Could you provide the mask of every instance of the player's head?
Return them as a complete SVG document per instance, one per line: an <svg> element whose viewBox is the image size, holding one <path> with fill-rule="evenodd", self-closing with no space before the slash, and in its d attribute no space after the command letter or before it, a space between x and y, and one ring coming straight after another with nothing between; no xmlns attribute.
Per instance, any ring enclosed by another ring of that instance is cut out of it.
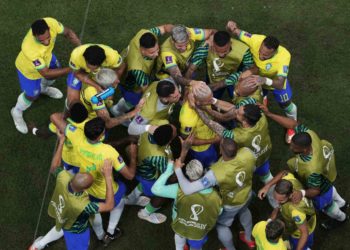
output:
<svg viewBox="0 0 350 250"><path fill-rule="evenodd" d="M38 20L36 20L31 26L32 33L34 37L35 37L37 41L46 46L48 46L50 43L51 38L50 33L49 27L43 18Z"/></svg>
<svg viewBox="0 0 350 250"><path fill-rule="evenodd" d="M204 82L198 82L198 83L191 87L191 92L196 102L201 103L209 103L213 96L213 94L211 90L208 85Z"/></svg>
<svg viewBox="0 0 350 250"><path fill-rule="evenodd" d="M275 243L277 243L280 238L282 237L284 230L285 226L283 222L281 220L277 219L270 221L266 226L265 230L265 234L268 241Z"/></svg>
<svg viewBox="0 0 350 250"><path fill-rule="evenodd" d="M105 52L104 49L97 45L92 45L88 47L83 54L84 57L86 61L87 66L90 70L94 72L95 71L99 68L106 58Z"/></svg>
<svg viewBox="0 0 350 250"><path fill-rule="evenodd" d="M116 87L116 83L117 85L119 82L118 76L114 70L107 68L101 68L97 73L95 78L97 83L104 88L107 88L111 86ZM115 86L112 85L115 84Z"/></svg>
<svg viewBox="0 0 350 250"><path fill-rule="evenodd" d="M188 176L189 180L194 181L198 180L199 179L203 176L204 170L203 171L203 166L200 161L194 159L187 163L185 171L187 176Z"/></svg>
<svg viewBox="0 0 350 250"><path fill-rule="evenodd" d="M182 53L186 51L189 40L189 35L185 26L181 25L176 25L172 30L171 34L172 40L176 49L180 52Z"/></svg>
<svg viewBox="0 0 350 250"><path fill-rule="evenodd" d="M80 123L84 121L88 118L88 112L85 106L80 102L74 102L70 107L69 111L70 119L76 123Z"/></svg>
<svg viewBox="0 0 350 250"><path fill-rule="evenodd" d="M85 123L84 129L84 133L87 139L88 139L91 141L100 141L100 139L104 137L105 127L105 122L102 118L98 117L95 118Z"/></svg>
<svg viewBox="0 0 350 250"><path fill-rule="evenodd" d="M227 138L222 138L220 144L220 151L221 155L227 158L233 158L236 156L237 152L237 145L234 141L233 139Z"/></svg>
<svg viewBox="0 0 350 250"><path fill-rule="evenodd" d="M81 192L87 189L92 185L93 181L93 177L91 174L87 173L77 173L72 179L70 183L72 188L75 192Z"/></svg>
<svg viewBox="0 0 350 250"><path fill-rule="evenodd" d="M248 81L250 80L251 76L239 80L235 87L235 95L245 97L252 95L257 89L259 87L257 86L253 88L250 85L249 87Z"/></svg>
<svg viewBox="0 0 350 250"><path fill-rule="evenodd" d="M279 40L275 37L271 36L267 36L263 41L259 49L259 59L263 61L266 60L270 59L274 55L277 50L279 46Z"/></svg>
<svg viewBox="0 0 350 250"><path fill-rule="evenodd" d="M289 199L293 192L293 184L289 181L284 179L280 179L276 184L273 196L276 201L278 204L282 204L286 203Z"/></svg>
<svg viewBox="0 0 350 250"><path fill-rule="evenodd" d="M259 107L257 105L253 104L246 104L248 105L241 106L237 111L237 115L236 119L241 123L245 123L244 122L251 127L255 126L256 123L260 120L261 116L261 111Z"/></svg>
<svg viewBox="0 0 350 250"><path fill-rule="evenodd" d="M224 58L231 50L231 38L228 32L224 31L218 31L214 34L213 41L213 47L215 52L220 58Z"/></svg>
<svg viewBox="0 0 350 250"><path fill-rule="evenodd" d="M172 154L173 158L176 159L180 157L182 148L182 142L179 136L177 136L171 141L170 146L170 147Z"/></svg>
<svg viewBox="0 0 350 250"><path fill-rule="evenodd" d="M159 54L159 47L158 42L155 36L151 32L147 32L141 36L139 41L140 43L140 49L142 56L149 57L147 58L155 59Z"/></svg>
<svg viewBox="0 0 350 250"><path fill-rule="evenodd" d="M298 133L293 136L290 146L291 151L296 154L308 154L311 148L312 140L311 136L306 132L300 132L302 133Z"/></svg>
<svg viewBox="0 0 350 250"><path fill-rule="evenodd" d="M156 92L159 97L160 101L164 104L168 104L177 103L179 100L181 96L180 90L179 89L177 85L171 78L168 78L160 81L159 82L156 88Z"/></svg>
<svg viewBox="0 0 350 250"><path fill-rule="evenodd" d="M172 140L176 137L177 133L176 128L174 125L170 124L166 124L164 125L158 126L155 130L153 134L153 138L157 145L161 146L165 146L171 143Z"/></svg>

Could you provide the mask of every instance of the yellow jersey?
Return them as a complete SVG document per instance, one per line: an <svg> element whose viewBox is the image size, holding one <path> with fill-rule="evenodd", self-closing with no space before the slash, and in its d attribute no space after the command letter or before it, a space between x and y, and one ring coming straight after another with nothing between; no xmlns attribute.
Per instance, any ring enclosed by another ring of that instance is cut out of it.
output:
<svg viewBox="0 0 350 250"><path fill-rule="evenodd" d="M251 34L245 31L241 31L240 36L239 34L239 39L248 45L253 56L254 61L256 65L259 69L259 75L265 77L271 78L275 78L276 76L280 76L286 78L284 84L284 90L286 87L286 82L289 69L290 59L291 61L291 55L287 49L280 45L277 49L276 53L272 58L265 60L259 60L259 50L261 45L263 41L266 37L265 35ZM266 87L265 85L262 87L269 89L275 89L272 87Z"/></svg>
<svg viewBox="0 0 350 250"><path fill-rule="evenodd" d="M56 40L57 35L64 33L64 26L59 22L55 19L50 17L42 18L47 24L49 28L50 36L50 42L48 46L41 44L32 33L31 29L28 31L22 43L20 52L16 59L15 64L17 69L27 78L33 80L43 78L38 71L45 68L45 67L49 67L52 57L52 53Z"/></svg>
<svg viewBox="0 0 350 250"><path fill-rule="evenodd" d="M96 111L107 108L106 107L106 102L109 100L102 100L95 104L91 102L91 98L97 94L98 94L98 92L95 87L87 85L83 85L83 87L81 91L80 92L80 100L88 111L88 119L90 120L97 117Z"/></svg>
<svg viewBox="0 0 350 250"><path fill-rule="evenodd" d="M79 46L72 51L69 63L69 66L75 71L82 69L83 70L87 73L92 73L90 69L87 66L85 59L83 55L86 49L91 46L96 45L100 47L104 50L106 57L104 61L101 65L101 67L112 68L117 68L121 65L123 61L122 58L118 52L110 47L105 45L99 44L87 44Z"/></svg>
<svg viewBox="0 0 350 250"><path fill-rule="evenodd" d="M204 123L197 113L193 108L191 108L188 101L186 101L181 108L180 112L179 119L181 125L180 132L185 135L189 135L190 133L194 133L195 137L199 139L210 139L215 138L216 135L214 131L213 131L206 125ZM210 147L211 144L205 144L207 145L194 146L190 147L195 151L198 152L202 152L206 150Z"/></svg>
<svg viewBox="0 0 350 250"><path fill-rule="evenodd" d="M100 142L92 144L88 140L85 136L83 131L72 125L68 124L65 130L65 135L71 142L75 150L77 158L76 160L79 162L78 167L80 168L80 172L85 173L89 173L93 176L94 180L93 184L87 191L88 193L97 198L102 199L106 199L106 186L105 179L101 173L101 169L103 165L105 159L111 159L113 163L114 170L119 171L126 166L123 159L115 149L111 146L107 144ZM113 181L112 185L113 187L113 192L116 193L118 189L117 183Z"/></svg>
<svg viewBox="0 0 350 250"><path fill-rule="evenodd" d="M268 241L268 239L266 237L266 233L265 231L267 223L268 225L267 221L260 221L255 225L253 229L252 234L255 239L257 250L287 250L287 249L282 239L282 237L275 243Z"/></svg>

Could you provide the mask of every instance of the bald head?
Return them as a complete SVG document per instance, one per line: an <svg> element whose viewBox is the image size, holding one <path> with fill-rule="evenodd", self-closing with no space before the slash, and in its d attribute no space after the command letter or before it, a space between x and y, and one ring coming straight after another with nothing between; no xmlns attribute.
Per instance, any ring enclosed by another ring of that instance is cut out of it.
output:
<svg viewBox="0 0 350 250"><path fill-rule="evenodd" d="M211 90L205 82L199 82L192 86L192 91L194 98L198 101L205 101L212 98L212 92Z"/></svg>
<svg viewBox="0 0 350 250"><path fill-rule="evenodd" d="M75 192L79 192L83 191L87 189L91 186L93 182L93 178L91 174L87 173L77 173L73 178L71 182L71 185Z"/></svg>

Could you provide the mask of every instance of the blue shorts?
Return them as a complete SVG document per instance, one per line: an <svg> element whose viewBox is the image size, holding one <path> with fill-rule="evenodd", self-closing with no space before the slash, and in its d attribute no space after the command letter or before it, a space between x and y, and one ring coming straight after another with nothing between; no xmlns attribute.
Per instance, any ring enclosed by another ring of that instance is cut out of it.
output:
<svg viewBox="0 0 350 250"><path fill-rule="evenodd" d="M126 102L134 106L136 106L138 104L142 97L142 93L136 93L125 89L123 86L119 85L118 86L119 90L121 91L122 95Z"/></svg>
<svg viewBox="0 0 350 250"><path fill-rule="evenodd" d="M308 237L307 241L303 249L303 250L307 250L308 248L312 249L311 248L313 244L314 237L314 233L315 232L311 233ZM295 238L290 236L289 239L292 249L293 250L295 250L296 249L298 244L299 238Z"/></svg>
<svg viewBox="0 0 350 250"><path fill-rule="evenodd" d="M71 172L72 174L76 174L78 173L80 168L69 164L67 163L62 159L63 167L65 170Z"/></svg>
<svg viewBox="0 0 350 250"><path fill-rule="evenodd" d="M260 166L255 169L254 174L258 175L260 177L264 176L270 172L270 164L268 159L267 161L266 161Z"/></svg>
<svg viewBox="0 0 350 250"><path fill-rule="evenodd" d="M74 72L70 72L72 73L69 73L67 77L67 81L66 82L68 87L76 90L81 90L82 86L82 82L79 80L74 76Z"/></svg>
<svg viewBox="0 0 350 250"><path fill-rule="evenodd" d="M147 180L138 175L136 175L136 180L140 182L141 186L142 186L143 192L145 195L150 197L154 196L154 195L151 190L153 186L156 181L157 180Z"/></svg>
<svg viewBox="0 0 350 250"><path fill-rule="evenodd" d="M226 89L231 100L233 97L234 89L233 85L229 85L225 87L220 89L213 92L213 96L218 99L221 99Z"/></svg>
<svg viewBox="0 0 350 250"><path fill-rule="evenodd" d="M286 81L286 88L284 89L274 89L273 92L274 97L277 102L281 104L285 103L291 100L292 96L292 90L290 85L288 79ZM265 89L263 89L263 95L265 96L267 95L269 90Z"/></svg>
<svg viewBox="0 0 350 250"><path fill-rule="evenodd" d="M118 180L117 179L117 183L119 187L117 192L114 195L114 199L115 203L114 207L118 206L121 200L124 196L126 192L126 187L124 183L122 181ZM95 197L91 195L89 195L90 201L95 202L105 202L105 199L100 199Z"/></svg>
<svg viewBox="0 0 350 250"><path fill-rule="evenodd" d="M35 80L29 79L26 77L17 69L17 72L20 84L21 89L25 94L27 96L32 97L36 97L40 94L41 90L41 82L42 78L36 79ZM49 68L52 69L58 68L60 67L60 63L59 62L54 54L52 54L52 58L50 62Z"/></svg>
<svg viewBox="0 0 350 250"><path fill-rule="evenodd" d="M206 242L207 242L208 238L207 234L203 239L199 240L191 240L187 239L187 242L192 250L192 248L195 249L201 249Z"/></svg>
<svg viewBox="0 0 350 250"><path fill-rule="evenodd" d="M90 231L88 227L87 230L81 233L74 233L67 231L63 229L67 250L88 250L89 246L90 235Z"/></svg>
<svg viewBox="0 0 350 250"><path fill-rule="evenodd" d="M321 211L332 204L333 200L333 186L325 193L317 196L312 199L315 209L317 209L319 211Z"/></svg>
<svg viewBox="0 0 350 250"><path fill-rule="evenodd" d="M200 161L205 169L206 169L218 160L218 155L216 151L215 147L212 143L209 148L207 150L200 152L195 151L191 149L189 150L189 154L191 159L196 159Z"/></svg>

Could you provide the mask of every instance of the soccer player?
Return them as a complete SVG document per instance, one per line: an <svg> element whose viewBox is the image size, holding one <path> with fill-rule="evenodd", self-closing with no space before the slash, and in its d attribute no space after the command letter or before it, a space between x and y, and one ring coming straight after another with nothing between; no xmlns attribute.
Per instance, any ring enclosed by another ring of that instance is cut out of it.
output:
<svg viewBox="0 0 350 250"><path fill-rule="evenodd" d="M244 70L248 69L254 65L253 58L248 46L242 42L235 39L231 38L229 33L225 31L218 31L213 35L213 39L208 40L194 52L192 61L187 72L186 77L191 78L193 71L197 68L204 62L206 63L207 73L211 89L214 91L214 96L217 98L221 98L226 88L227 89L230 97L233 98L233 90L241 74Z"/></svg>
<svg viewBox="0 0 350 250"><path fill-rule="evenodd" d="M102 142L103 140L106 128L104 120L98 117L87 122L84 127L84 131L79 130L74 126L66 122L63 118L63 114L55 113L51 116L51 120L60 131L65 131L65 135L69 139L76 151L79 162L80 172L85 173L90 173L94 178L94 184L87 190L92 201L103 201L106 199L105 194L105 182L99 171L102 165L103 159L111 159L113 162L113 169L118 172L125 178L129 180L134 179L136 168L137 149L135 144L131 145L130 150L131 158L129 167L127 167L123 159L113 147ZM124 208L124 201L123 197L126 190L125 184L122 181L119 180L112 182L115 205L110 214L108 229L106 235L102 226L102 219L100 214L96 214L92 224L98 239L104 241L105 245L121 235L121 230L117 226Z"/></svg>
<svg viewBox="0 0 350 250"><path fill-rule="evenodd" d="M180 188L178 183L167 185L166 184L170 176L174 174L173 166L173 162L169 161L166 170L158 179L152 187L152 192L157 195L162 197L174 199L172 216L173 220L172 224L172 228L175 233L175 240L176 250L183 250L187 240L191 249L196 249L200 250L207 240L208 238L207 234L215 225L218 217L222 210L222 202L220 197L216 190L211 187L190 195L185 195ZM202 164L197 160L191 160L186 166L186 174L191 182L197 180L202 177L204 170ZM186 147L183 143L181 157L176 160L175 164L175 168L181 168L185 157L190 146Z"/></svg>
<svg viewBox="0 0 350 250"><path fill-rule="evenodd" d="M218 123L212 120L200 109L196 109L198 114L206 125L221 137L226 138L231 138L237 143L238 147L247 147L252 150L257 158L256 165L257 167L253 174L258 175L260 180L265 184L273 178L270 169L270 164L269 160L272 149L271 139L269 134L267 118L261 112L260 108L254 104L247 104L241 106L235 110L234 118L238 121L238 126L232 130L226 129ZM268 195L269 202L272 207L275 207L276 205L272 196L272 188Z"/></svg>
<svg viewBox="0 0 350 250"><path fill-rule="evenodd" d="M161 53L159 58L158 56L157 67L157 78L162 79L169 77L169 75L179 84L183 86L189 85L191 78L186 78L184 77L188 69L189 63L190 62L194 52L196 49L196 41L204 41L210 37L216 30L211 29L189 28L182 25L175 25L172 30L171 35L161 46Z"/></svg>
<svg viewBox="0 0 350 250"><path fill-rule="evenodd" d="M325 140L321 140L315 132L302 125L297 125L297 122L291 119L274 114L267 109L266 106L261 105L266 115L286 128L294 128L296 132L289 147L295 156L288 160L287 164L290 171L296 174L297 177L307 189L298 191L293 194L293 199L296 203L304 197L308 198L312 200L316 209L323 212L333 219L326 221L320 225L325 229L329 230L346 222L349 220L349 216L340 209L345 208L349 205L338 193L333 183L337 176L335 161L334 149L331 143Z"/></svg>
<svg viewBox="0 0 350 250"><path fill-rule="evenodd" d="M90 86L95 88L97 93L104 89L96 82L95 76L101 67L113 69L117 74L119 79L123 73L126 67L121 57L117 51L110 47L106 45L100 44L86 44L78 47L73 50L71 54L69 65L72 71L68 76L67 81L67 94L68 106L72 102L79 100L79 93L81 89ZM116 80L115 85L120 81Z"/></svg>
<svg viewBox="0 0 350 250"><path fill-rule="evenodd" d="M106 123L106 128L111 128L121 124L121 123L129 120L137 114L140 109L141 105L136 107L136 108L128 113L122 115L118 117L111 117L107 109L109 99L103 100L96 103L92 102L91 98L97 94L98 94L98 90L92 86L86 85L80 92L80 100L84 105L88 111L89 115L89 119L97 117L101 117ZM117 74L112 70L107 68L103 68L98 71L95 79L99 86L103 89L110 87L116 87L119 81Z"/></svg>
<svg viewBox="0 0 350 250"><path fill-rule="evenodd" d="M206 124L204 124L202 120L197 113L195 109L195 102L205 102L212 99L212 92L208 86L203 82L191 87L187 95L187 99L184 103L181 108L179 117L181 138L186 139L192 132L195 136L192 142L192 146L189 152L190 159L198 159L206 170L211 164L217 161L218 157L214 143L219 143L220 139Z"/></svg>
<svg viewBox="0 0 350 250"><path fill-rule="evenodd" d="M56 56L52 53L55 43L58 34L63 34L70 42L76 46L80 45L80 41L76 34L69 28L64 26L54 18L47 17L42 19L36 20L31 26L22 43L21 50L15 62L20 85L22 92L18 97L16 105L11 110L12 117L17 130L25 135L28 131L28 128L23 118L23 112L29 108L34 101L38 98L41 93L55 99L59 99L63 97L61 91L56 88L49 86L54 83L54 79L67 74L71 71L69 67L61 68Z"/></svg>
<svg viewBox="0 0 350 250"><path fill-rule="evenodd" d="M279 219L271 220L271 219L267 221L261 221L256 224L255 225L253 229L252 234L255 240L257 248L257 250L287 250L287 248L283 241L282 237L285 227L284 223L280 220Z"/></svg>
<svg viewBox="0 0 350 250"><path fill-rule="evenodd" d="M29 248L29 250L39 250L45 248L47 244L60 238L64 235L67 249L72 250L87 250L89 247L90 231L88 225L88 221L91 215L112 210L114 205L112 184L113 180L112 171L112 160L105 160L101 169L101 174L105 182L106 198L104 202L91 202L86 191L93 183L94 179L90 173L79 173L73 177L69 172L65 171L61 168L58 168L61 157L63 145L66 137L58 132L59 136L59 142L57 150L53 159L51 169L56 171L54 174L57 178L56 185L48 210L49 215L56 220L56 226L51 229L44 237L40 236Z"/></svg>
<svg viewBox="0 0 350 250"><path fill-rule="evenodd" d="M160 26L149 29L141 29L133 38L126 49L127 54L125 60L127 67L126 79L119 86L123 96L116 105L111 108L111 111L114 116L118 116L126 112L138 104L138 103L149 84L155 80L155 64L160 51L159 49L158 38L163 34L171 32L173 25L169 24L165 24Z"/></svg>
<svg viewBox="0 0 350 250"><path fill-rule="evenodd" d="M256 162L256 158L253 152L248 148L244 147L237 150L237 145L232 139L226 138L222 138L220 145L220 152L222 156L201 179L193 182L188 181L183 174L181 169L175 169L181 190L187 195L192 194L201 190L217 185L223 200L223 211L217 222L217 227L218 237L227 250L235 249L232 238L232 234L230 228L237 214L241 223L245 230L244 234L240 234L240 239L246 243L251 248L255 247L255 242L251 239L252 225L252 216L249 210L248 205L250 199L252 195L252 178Z"/></svg>
<svg viewBox="0 0 350 250"><path fill-rule="evenodd" d="M138 215L139 218L150 222L156 224L162 223L166 220L166 216L160 213L155 213L165 201L165 199L156 196L152 193L151 189L153 185L158 178L166 169L168 161L173 159L172 157L169 145L176 136L176 129L173 125L169 124L167 120L159 120L154 123L158 126L155 130L153 134L146 132L141 135L139 141L137 172L136 178L140 183L126 199L126 204L133 205L137 205L142 197L140 196L142 192L147 196L151 197L151 200L146 205L144 209L139 210Z"/></svg>
<svg viewBox="0 0 350 250"><path fill-rule="evenodd" d="M144 103L140 111L134 118L130 124L128 128L128 133L131 135L139 135L148 132L152 135L157 126L155 125L149 125L155 120L167 120L169 116L173 111L173 107L180 99L181 95L180 90L178 86L171 78L167 78L158 82L153 82L146 91L143 95Z"/></svg>
<svg viewBox="0 0 350 250"><path fill-rule="evenodd" d="M313 244L314 232L316 225L316 215L315 210L311 201L307 198L303 199L296 203L293 203L292 200L293 188L297 189L295 186L301 187L301 183L293 177L288 177L288 179L282 179L278 181L275 187L274 192L274 197L277 202L280 206L279 208L275 208L271 216L271 219L275 219L280 211L285 224L286 230L286 234L289 235L289 240L291 244L293 250L306 250L311 248Z"/></svg>
<svg viewBox="0 0 350 250"><path fill-rule="evenodd" d="M240 40L248 45L253 56L256 67L255 71L259 74L252 86L260 85L263 86L265 95L272 90L275 98L279 105L284 111L287 117L297 120L297 106L292 101L292 90L287 78L291 56L287 49L280 45L278 39L272 36L268 36L255 34L251 34L238 28L236 23L230 20L227 24L227 29L233 34L237 36ZM291 139L295 133L292 129L288 129L286 135L286 142L290 143Z"/></svg>

